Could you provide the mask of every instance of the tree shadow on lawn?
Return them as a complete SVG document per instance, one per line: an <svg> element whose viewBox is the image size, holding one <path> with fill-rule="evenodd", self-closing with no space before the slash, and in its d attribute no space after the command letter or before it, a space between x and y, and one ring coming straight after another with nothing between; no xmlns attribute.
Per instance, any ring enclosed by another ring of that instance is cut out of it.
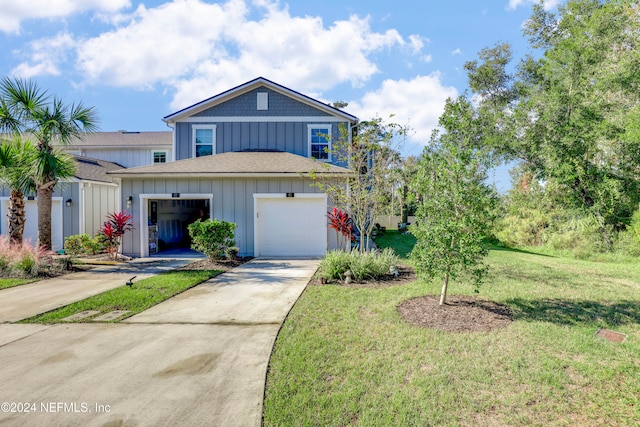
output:
<svg viewBox="0 0 640 427"><path fill-rule="evenodd" d="M531 255L535 255L543 257L556 258L555 256L536 252L505 246L492 245L490 249L493 251L499 251L510 252L527 254Z"/></svg>
<svg viewBox="0 0 640 427"><path fill-rule="evenodd" d="M552 299L530 300L517 298L504 301L512 310L514 320L538 321L548 322L560 325L575 325L583 323L594 323L615 326L630 324L640 324L640 304L636 301L625 300L613 303L593 301L570 301L558 299Z"/></svg>

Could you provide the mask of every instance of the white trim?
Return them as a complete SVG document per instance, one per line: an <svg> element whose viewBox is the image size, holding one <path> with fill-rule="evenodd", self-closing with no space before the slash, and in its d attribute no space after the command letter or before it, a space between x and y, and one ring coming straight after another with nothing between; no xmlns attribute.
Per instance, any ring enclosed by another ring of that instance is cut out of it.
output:
<svg viewBox="0 0 640 427"><path fill-rule="evenodd" d="M216 135L217 125L213 124L209 124L205 125L192 125L191 128L192 150L192 158L196 158L196 130L212 130L212 155L216 153L216 143L217 139Z"/></svg>
<svg viewBox="0 0 640 427"><path fill-rule="evenodd" d="M331 116L231 116L199 117L189 117L178 121L175 123L201 123L224 122L316 122L320 121L322 122L339 123L348 122L345 119Z"/></svg>
<svg viewBox="0 0 640 427"><path fill-rule="evenodd" d="M118 177L126 179L138 178L141 179L166 178L207 178L211 179L224 178L307 178L311 176L311 172L287 172L269 173L218 173L196 172L191 173L181 172L164 172L159 175L157 172L149 172L147 173L139 173L135 174L131 173L117 175ZM343 173L333 172L325 172L322 167L323 160L317 160L321 163L319 169L312 172L327 177L347 177L353 173L347 170Z"/></svg>
<svg viewBox="0 0 640 427"><path fill-rule="evenodd" d="M254 234L254 256L256 257L260 256L259 250L258 215L257 209L258 207L258 199L287 199L287 193L253 193L254 205L254 210L253 214L254 224L253 230ZM324 193L294 193L294 198L302 199L303 198L324 198L324 210L327 211L327 195Z"/></svg>
<svg viewBox="0 0 640 427"><path fill-rule="evenodd" d="M317 161L324 162L332 162L332 141L333 137L332 132L332 125L328 124L307 124L308 136L308 150L307 157L312 159L312 148L311 150L312 143L311 141L312 137L311 133L312 129L327 129L328 140L327 142L328 148L327 159L316 159Z"/></svg>
<svg viewBox="0 0 640 427"><path fill-rule="evenodd" d="M140 257L149 257L148 226L148 218L149 214L148 209L148 199L161 200L209 200L209 218L213 218L213 193L207 193L198 194L190 193L180 193L180 197L172 197L172 193L160 193L156 194L150 193L138 194L138 202L140 206Z"/></svg>

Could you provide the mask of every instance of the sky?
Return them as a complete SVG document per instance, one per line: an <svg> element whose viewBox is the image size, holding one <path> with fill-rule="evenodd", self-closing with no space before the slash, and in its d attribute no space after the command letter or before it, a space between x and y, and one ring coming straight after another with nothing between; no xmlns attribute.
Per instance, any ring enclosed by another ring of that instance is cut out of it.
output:
<svg viewBox="0 0 640 427"><path fill-rule="evenodd" d="M400 149L404 155L419 155L437 124L447 98L464 94L468 87L464 63L476 59L478 52L499 42L511 43L516 60L530 52L521 28L532 11L533 0L234 0L151 0L144 2L132 0L0 0L0 75L30 79L68 103L79 102L96 108L101 131L146 131L169 130L162 118L183 108L258 77L263 77L324 102L344 101L349 103L344 110L362 119L378 117L409 126L413 130ZM560 0L546 0L545 8L554 10ZM505 186L508 179L501 175L499 186Z"/></svg>

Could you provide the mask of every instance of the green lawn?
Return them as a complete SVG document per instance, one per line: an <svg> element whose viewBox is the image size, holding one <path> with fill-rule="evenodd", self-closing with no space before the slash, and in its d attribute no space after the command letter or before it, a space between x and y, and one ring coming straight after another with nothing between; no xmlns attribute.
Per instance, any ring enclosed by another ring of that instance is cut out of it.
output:
<svg viewBox="0 0 640 427"><path fill-rule="evenodd" d="M33 282L39 280L38 278L0 278L0 290L17 286Z"/></svg>
<svg viewBox="0 0 640 427"><path fill-rule="evenodd" d="M389 230L375 238L376 244L381 248L391 247L399 257L404 258L406 260L416 241L414 236L410 234L401 234L396 230Z"/></svg>
<svg viewBox="0 0 640 427"><path fill-rule="evenodd" d="M145 310L165 300L221 273L219 270L177 270L164 273L135 282L132 287L124 286L102 293L86 299L34 317L23 320L19 323L59 323L66 317L87 310L93 310L106 313L116 310L130 310L127 315L117 320L132 316ZM92 320L83 320L87 322Z"/></svg>
<svg viewBox="0 0 640 427"><path fill-rule="evenodd" d="M479 296L508 305L514 311L514 322L499 331L476 333L454 333L409 326L398 315L396 307L406 299L426 294L438 294L440 283L420 283L382 288L351 288L343 286L309 286L289 315L278 337L269 367L264 409L264 426L365 426L488 425L635 426L640 424L640 263L598 263L505 250L490 252L491 273ZM627 340L620 345L593 336L601 326L628 334ZM473 294L471 285L452 283L451 294Z"/></svg>

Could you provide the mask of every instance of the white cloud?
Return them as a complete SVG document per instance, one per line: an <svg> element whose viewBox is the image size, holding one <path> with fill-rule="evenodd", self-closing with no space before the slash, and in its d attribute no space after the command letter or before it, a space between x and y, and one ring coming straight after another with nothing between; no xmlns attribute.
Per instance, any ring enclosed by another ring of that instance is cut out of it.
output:
<svg viewBox="0 0 640 427"><path fill-rule="evenodd" d="M451 52L451 55L461 55L462 53L461 49L459 48L457 48Z"/></svg>
<svg viewBox="0 0 640 427"><path fill-rule="evenodd" d="M104 12L114 12L130 6L130 0L0 0L0 31L7 33L19 33L21 28L21 22L30 19L55 18L62 18L77 13L89 11Z"/></svg>
<svg viewBox="0 0 640 427"><path fill-rule="evenodd" d="M368 19L355 16L326 25L320 17L290 15L287 7L269 0L259 0L252 3L263 16L258 20L249 19L248 15L257 10L251 9L244 0L232 0L219 4L207 4L200 0L180 0L150 9L141 6L132 14L115 16L112 21L118 28L79 43L77 67L85 76L88 82L99 82L117 86L151 88L159 84L176 91L171 107L181 108L260 75L310 94L321 92L346 81L355 87L361 86L373 75L379 72L377 65L369 58L372 53L395 46L410 48L412 53L418 53L425 40L410 36L407 42L394 28L383 32L372 32Z"/></svg>
<svg viewBox="0 0 640 427"><path fill-rule="evenodd" d="M515 9L520 6L528 5L538 3L538 0L509 0L507 7L507 9L511 9L511 10ZM557 7L561 0L544 0L544 9L549 10Z"/></svg>
<svg viewBox="0 0 640 427"><path fill-rule="evenodd" d="M29 78L39 75L51 75L58 76L62 73L58 65L66 60L67 52L76 44L70 34L65 32L59 34L52 38L35 40L30 43L31 51L28 61L21 63L10 71L12 75L23 78Z"/></svg>
<svg viewBox="0 0 640 427"><path fill-rule="evenodd" d="M392 114L391 121L401 124L407 124L415 133L412 137L410 142L422 146L426 145L429 141L432 131L438 127L438 120L443 111L446 99L457 97L458 91L453 87L442 85L440 74L436 72L426 76L418 76L410 80L385 80L377 91L367 93L360 102L356 101L349 102L348 111L365 120L376 116L386 119Z"/></svg>

